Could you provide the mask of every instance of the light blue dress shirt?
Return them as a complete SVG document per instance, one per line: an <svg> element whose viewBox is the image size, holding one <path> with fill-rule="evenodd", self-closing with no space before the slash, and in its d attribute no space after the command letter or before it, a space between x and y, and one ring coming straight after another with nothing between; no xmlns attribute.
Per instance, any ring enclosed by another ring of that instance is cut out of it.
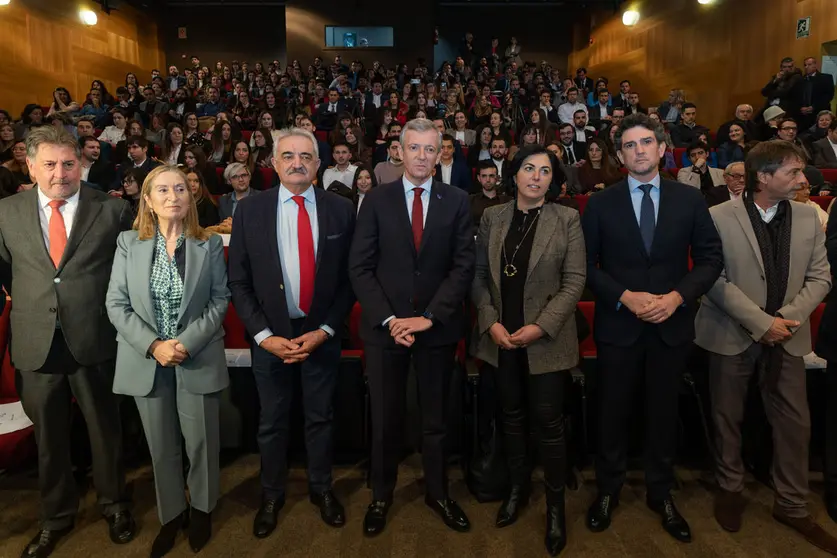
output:
<svg viewBox="0 0 837 558"><path fill-rule="evenodd" d="M300 319L307 316L299 307L300 282L298 239L298 217L299 207L293 199L295 195L280 184L277 211L276 232L283 277L285 296L290 319ZM316 259L319 237L319 225L317 215L316 197L313 184L301 195L305 201L304 205L310 220L314 245L314 254ZM254 341L259 345L268 337L274 335L270 329L266 328L254 337ZM325 324L320 326L331 338L335 335L334 330Z"/></svg>
<svg viewBox="0 0 837 558"><path fill-rule="evenodd" d="M631 197L631 201L638 225L640 221L641 204L644 193L640 187L647 182L641 182L630 176L628 178L628 185ZM658 219L660 196L660 175L656 174L654 178L647 183L653 186L649 193L654 206L655 225Z"/></svg>
<svg viewBox="0 0 837 558"><path fill-rule="evenodd" d="M404 188L409 222L412 223L412 213L413 203L415 195L413 189L418 187L422 189L421 200L422 200L423 218L422 223L424 228L428 212L430 200L430 194L433 178L432 176L420 185L417 186L407 180L406 177L402 177L402 183ZM392 315L381 323L385 327L396 316Z"/></svg>

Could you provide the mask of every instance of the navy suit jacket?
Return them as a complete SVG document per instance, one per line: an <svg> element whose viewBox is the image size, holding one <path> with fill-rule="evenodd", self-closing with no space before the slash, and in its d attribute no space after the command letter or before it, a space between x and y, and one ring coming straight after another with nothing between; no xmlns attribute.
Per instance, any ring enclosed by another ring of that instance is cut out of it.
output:
<svg viewBox="0 0 837 558"><path fill-rule="evenodd" d="M468 295L475 274L475 248L469 196L464 191L435 180L432 182L429 205L420 247L416 251L402 180L376 187L366 195L360 209L349 259L349 276L362 308L361 335L366 343L380 347L391 347L395 345L389 331L381 323L391 316L401 318L421 316L426 312L433 313L435 320L434 327L416 335L415 348L456 344L465 333L466 321L463 305Z"/></svg>
<svg viewBox="0 0 837 558"><path fill-rule="evenodd" d="M280 188L272 188L256 196L248 197L239 202L233 218L233 225L228 254L229 268L229 286L236 311L251 338L268 327L275 335L290 339L294 337L290 321L284 289L283 263L280 259L276 229L279 192ZM348 254L355 223L355 210L352 201L315 187L319 234L313 302L303 327L303 333L315 330L325 324L338 334L309 357L316 360L330 356L339 358L340 336L344 322L355 301L348 275ZM330 350L322 351L327 345Z"/></svg>
<svg viewBox="0 0 837 558"><path fill-rule="evenodd" d="M627 179L591 196L581 219L587 250L587 282L596 297L594 334L597 342L625 347L634 344L647 328L657 328L661 339L671 347L691 342L694 337L694 321L699 298L711 288L723 269L723 256L721 242L703 197L698 188L667 180L661 180L659 208L651 254L646 252L632 203ZM626 306L618 304L624 290L664 295L675 289L683 298L685 302L669 319L657 326L638 319ZM693 266L689 270L690 253Z"/></svg>
<svg viewBox="0 0 837 558"><path fill-rule="evenodd" d="M470 192L472 185L472 172L466 163L460 159L454 157L451 173L450 185L461 189L466 192ZM436 164L436 170L435 179L441 181L442 175L441 164Z"/></svg>

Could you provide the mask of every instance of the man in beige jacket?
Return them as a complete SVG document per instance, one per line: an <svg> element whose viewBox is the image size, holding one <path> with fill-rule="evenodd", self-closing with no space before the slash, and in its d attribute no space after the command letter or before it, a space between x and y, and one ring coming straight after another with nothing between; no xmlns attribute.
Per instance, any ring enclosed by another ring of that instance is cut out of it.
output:
<svg viewBox="0 0 837 558"><path fill-rule="evenodd" d="M803 155L790 142L764 142L751 150L745 163L748 180L744 197L715 206L710 211L723 244L724 272L703 298L696 320L696 343L710 353L709 380L716 433L716 475L720 490L715 503L715 518L724 530L739 531L745 503L742 494L745 473L741 455L741 427L750 376L756 374L774 439L773 478L776 494L772 514L777 521L801 533L811 544L837 555L837 540L822 529L809 514L806 502L810 424L803 356L811 351L809 316L830 290L831 277L824 244L824 232L812 207L790 202L805 164Z"/></svg>

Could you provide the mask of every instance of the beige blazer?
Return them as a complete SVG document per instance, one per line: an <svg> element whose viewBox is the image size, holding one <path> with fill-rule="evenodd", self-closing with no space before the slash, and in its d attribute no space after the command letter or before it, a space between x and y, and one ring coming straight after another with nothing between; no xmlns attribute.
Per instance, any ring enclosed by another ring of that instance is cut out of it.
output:
<svg viewBox="0 0 837 558"><path fill-rule="evenodd" d="M701 187L700 178L696 173L692 172L693 168L692 165L679 170L677 176L677 181L686 184L699 188ZM713 183L716 186L721 186L725 185L724 175L724 171L720 169L709 167L708 170Z"/></svg>
<svg viewBox="0 0 837 558"><path fill-rule="evenodd" d="M586 253L578 211L558 204L548 204L543 207L535 232L524 291L524 320L526 324L537 324L547 334L527 348L530 374L539 374L569 369L578 364L578 342L574 316L576 306L581 297L586 278ZM474 356L493 366L498 366L498 346L492 341L488 329L502 317L502 303L500 287L502 262L502 248L514 213L514 201L486 209L482 218L477 239L476 272L472 288L472 299L477 311L477 331L472 343L471 352Z"/></svg>
<svg viewBox="0 0 837 558"><path fill-rule="evenodd" d="M724 269L714 285L704 296L696 318L696 343L708 351L728 356L740 354L763 336L771 326L773 318L762 310L766 303L766 286L764 266L755 233L742 200L731 200L709 209L723 244ZM779 313L786 319L799 321L801 324L783 347L792 356L803 356L812 350L809 316L831 289L831 275L824 244L825 236L814 208L792 201L791 257L786 295Z"/></svg>

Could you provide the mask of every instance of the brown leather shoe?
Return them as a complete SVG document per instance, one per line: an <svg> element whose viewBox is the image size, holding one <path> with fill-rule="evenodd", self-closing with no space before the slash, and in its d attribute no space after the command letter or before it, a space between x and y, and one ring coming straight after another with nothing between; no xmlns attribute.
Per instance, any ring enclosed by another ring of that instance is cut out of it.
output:
<svg viewBox="0 0 837 558"><path fill-rule="evenodd" d="M714 500L714 516L718 524L725 530L729 532L737 532L741 529L743 512L746 505L746 500L740 492L731 492L726 490L720 489Z"/></svg>
<svg viewBox="0 0 837 558"><path fill-rule="evenodd" d="M799 532L811 544L833 555L837 555L837 539L824 530L810 515L802 518L794 518L786 516L781 510L774 509L773 516L777 521Z"/></svg>

